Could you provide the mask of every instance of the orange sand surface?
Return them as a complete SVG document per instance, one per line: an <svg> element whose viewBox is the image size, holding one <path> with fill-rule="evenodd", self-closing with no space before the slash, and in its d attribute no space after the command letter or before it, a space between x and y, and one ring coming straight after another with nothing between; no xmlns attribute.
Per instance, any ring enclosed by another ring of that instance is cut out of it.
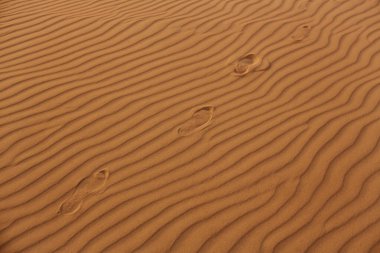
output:
<svg viewBox="0 0 380 253"><path fill-rule="evenodd" d="M380 0L0 0L0 253L74 253L78 252L153 253L303 253L380 253Z"/></svg>

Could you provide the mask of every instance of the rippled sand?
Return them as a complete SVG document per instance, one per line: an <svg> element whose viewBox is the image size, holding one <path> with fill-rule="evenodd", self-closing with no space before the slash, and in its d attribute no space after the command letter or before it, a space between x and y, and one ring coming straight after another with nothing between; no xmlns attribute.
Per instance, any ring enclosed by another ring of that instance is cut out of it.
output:
<svg viewBox="0 0 380 253"><path fill-rule="evenodd" d="M136 253L303 253L380 253L380 2L376 0L46 0L0 0L0 253L67 253L86 252Z"/></svg>

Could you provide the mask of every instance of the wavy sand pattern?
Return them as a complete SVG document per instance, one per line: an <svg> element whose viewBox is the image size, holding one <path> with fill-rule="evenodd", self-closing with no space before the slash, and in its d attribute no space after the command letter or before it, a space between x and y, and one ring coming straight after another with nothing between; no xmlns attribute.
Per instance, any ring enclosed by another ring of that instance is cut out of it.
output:
<svg viewBox="0 0 380 253"><path fill-rule="evenodd" d="M321 253L380 253L380 2L376 0L188 0L1 0L0 8L0 253L87 252L198 253L296 253L300 252Z"/></svg>

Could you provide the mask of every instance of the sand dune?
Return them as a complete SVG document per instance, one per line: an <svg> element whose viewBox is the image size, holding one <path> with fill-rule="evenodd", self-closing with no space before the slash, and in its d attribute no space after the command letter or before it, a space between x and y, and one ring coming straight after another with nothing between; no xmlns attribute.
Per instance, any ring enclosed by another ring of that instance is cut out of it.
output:
<svg viewBox="0 0 380 253"><path fill-rule="evenodd" d="M284 253L311 252L380 253L380 2L376 0L188 0L64 0L1 0L0 5L0 249L1 253L30 252L137 252Z"/></svg>

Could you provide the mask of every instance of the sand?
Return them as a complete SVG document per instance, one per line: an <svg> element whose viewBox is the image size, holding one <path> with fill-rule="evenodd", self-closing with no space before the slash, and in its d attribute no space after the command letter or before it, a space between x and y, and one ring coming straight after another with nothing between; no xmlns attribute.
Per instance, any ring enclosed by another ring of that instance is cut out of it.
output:
<svg viewBox="0 0 380 253"><path fill-rule="evenodd" d="M376 0L40 0L0 0L0 253L69 253L73 252L200 253L303 253L380 253L380 2Z"/></svg>

